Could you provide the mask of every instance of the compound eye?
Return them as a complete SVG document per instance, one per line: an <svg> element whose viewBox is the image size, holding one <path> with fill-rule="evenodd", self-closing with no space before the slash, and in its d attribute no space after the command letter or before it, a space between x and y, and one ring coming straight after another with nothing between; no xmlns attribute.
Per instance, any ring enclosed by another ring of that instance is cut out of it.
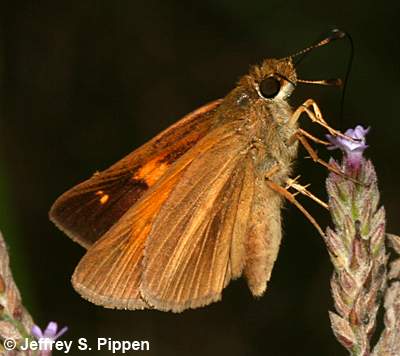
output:
<svg viewBox="0 0 400 356"><path fill-rule="evenodd" d="M273 77L269 77L263 80L262 80L260 84L259 85L259 89L261 94L264 98L271 99L275 97L279 92L281 87L281 83L280 82L277 78Z"/></svg>

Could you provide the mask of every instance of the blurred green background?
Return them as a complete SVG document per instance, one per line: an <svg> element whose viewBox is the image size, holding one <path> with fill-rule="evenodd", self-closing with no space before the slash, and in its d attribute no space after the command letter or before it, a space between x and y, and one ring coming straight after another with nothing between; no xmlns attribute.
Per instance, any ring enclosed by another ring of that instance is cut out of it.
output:
<svg viewBox="0 0 400 356"><path fill-rule="evenodd" d="M80 298L71 287L70 277L84 250L56 229L47 218L48 209L57 196L97 170L104 169L188 112L204 103L225 95L249 66L265 58L286 56L312 43L333 27L343 28L353 36L356 49L352 72L346 95L343 128L360 123L371 127L367 155L373 159L378 172L383 202L387 208L388 231L399 233L399 142L400 116L398 112L400 71L399 2L350 1L229 1L225 0L190 2L161 0L133 1L15 1L1 3L0 64L1 106L0 129L0 227L9 245L13 270L27 306L42 327L51 319L71 328L64 339L110 337L118 340L143 339L151 341L150 355L347 355L331 334L327 311L333 308L329 290L329 280L332 268L323 244L315 230L294 207L288 206L284 213L284 240L267 293L258 300L253 300L243 280L235 281L225 290L222 302L178 315L153 311L114 311L95 306ZM306 79L344 77L349 56L349 42L339 41L308 56L299 68L299 76ZM341 91L336 88L304 86L294 92L293 105L299 104L310 96L318 101L328 121L334 126L339 126ZM303 183L312 183L311 190L325 198L324 187L325 170L305 159L303 150L296 166ZM302 199L324 228L329 222L327 214L312 203ZM302 126L321 136L320 130L303 118ZM320 155L327 159L330 154L320 148ZM108 355L95 351L86 355Z"/></svg>

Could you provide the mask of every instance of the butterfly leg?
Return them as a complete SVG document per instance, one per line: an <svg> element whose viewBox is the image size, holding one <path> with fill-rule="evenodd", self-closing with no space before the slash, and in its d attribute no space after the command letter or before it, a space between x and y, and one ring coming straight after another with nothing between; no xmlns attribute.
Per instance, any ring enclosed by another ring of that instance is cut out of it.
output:
<svg viewBox="0 0 400 356"><path fill-rule="evenodd" d="M343 172L333 165L325 161L319 157L317 153L309 143L306 138L302 133L301 131L297 131L294 135L296 136L298 141L301 143L308 153L313 161L320 164L325 167L330 171L346 179L348 179L355 183L364 185L362 184L365 184L357 180Z"/></svg>
<svg viewBox="0 0 400 356"><path fill-rule="evenodd" d="M339 175L343 176L345 174L339 170L334 166L328 163L320 158L319 157L317 153L314 149L309 143L305 137L301 132L297 132L295 135L298 141L301 143L308 153L313 161L322 165L328 169L329 170Z"/></svg>
<svg viewBox="0 0 400 356"><path fill-rule="evenodd" d="M289 127L293 125L300 119L301 114L306 113L313 123L314 122L325 128L333 136L338 136L344 138L353 142L358 142L358 140L348 136L344 134L339 131L332 128L325 120L322 115L321 111L316 103L313 99L307 99L303 104L299 106L293 114L288 123ZM313 111L309 109L312 107Z"/></svg>
<svg viewBox="0 0 400 356"><path fill-rule="evenodd" d="M296 132L289 140L289 145L293 144L294 142L298 140L298 135L302 135L316 143L327 146L331 144L330 142L322 140L314 136L308 132L300 128L298 128Z"/></svg>
<svg viewBox="0 0 400 356"><path fill-rule="evenodd" d="M284 197L291 203L297 207L311 223L317 230L321 236L325 238L325 234L320 226L311 214L296 200L295 195L290 192L286 189L278 184L267 178L266 183L268 187Z"/></svg>
<svg viewBox="0 0 400 356"><path fill-rule="evenodd" d="M287 190L291 188L295 189L296 191L297 192L292 195L296 196L297 194L301 194L306 196L313 200L321 206L326 209L328 209L328 205L312 193L307 189L310 185L311 184L308 184L304 186L298 183L298 179L300 176L295 177L297 178L291 179L292 178L287 179L287 184L285 188Z"/></svg>

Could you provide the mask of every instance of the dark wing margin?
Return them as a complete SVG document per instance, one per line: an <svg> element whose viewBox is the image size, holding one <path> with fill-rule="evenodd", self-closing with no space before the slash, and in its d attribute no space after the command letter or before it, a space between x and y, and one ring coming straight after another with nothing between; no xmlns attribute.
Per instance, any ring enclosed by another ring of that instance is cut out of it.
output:
<svg viewBox="0 0 400 356"><path fill-rule="evenodd" d="M89 179L79 184L66 192L55 201L49 213L50 219L64 232L75 241L87 248L97 240L117 222L129 208L133 206L149 188L153 186L165 173L171 165L198 142L201 138L205 136L214 124L215 111L222 101L217 100L192 112L148 142L134 151L106 170L95 174Z"/></svg>

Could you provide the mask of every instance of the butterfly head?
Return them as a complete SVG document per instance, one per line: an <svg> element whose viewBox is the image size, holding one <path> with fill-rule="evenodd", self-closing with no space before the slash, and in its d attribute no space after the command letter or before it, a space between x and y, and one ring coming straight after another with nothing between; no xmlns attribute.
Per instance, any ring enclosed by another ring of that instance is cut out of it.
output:
<svg viewBox="0 0 400 356"><path fill-rule="evenodd" d="M316 43L301 50L290 56L279 59L266 59L261 65L253 67L248 75L245 76L240 80L239 85L244 92L240 97L249 99L254 106L256 99L259 104L266 103L271 109L275 106L278 110L280 106L285 105L287 100L298 83L302 83L326 85L340 86L342 83L340 79L320 80L306 80L297 78L295 67L299 64L304 57L306 55L315 49L326 45L336 40L348 37L346 33L337 29L333 29L329 35ZM294 64L293 58L298 58ZM247 100L240 100L245 104Z"/></svg>
<svg viewBox="0 0 400 356"><path fill-rule="evenodd" d="M287 100L295 88L297 79L295 70L291 58L286 58L284 59L267 59L259 66L253 67L250 73L250 76L253 80L253 85L260 99L267 101L280 100L280 99Z"/></svg>
<svg viewBox="0 0 400 356"><path fill-rule="evenodd" d="M279 124L285 124L290 116L291 109L288 100L294 89L297 83L297 78L295 69L291 58L285 58L281 59L267 59L260 65L252 67L249 73L241 78L238 86L232 93L231 98L235 100L236 108L242 112L241 116L246 117L253 116L267 118Z"/></svg>
<svg viewBox="0 0 400 356"><path fill-rule="evenodd" d="M292 93L297 83L297 78L295 69L291 58L286 58L282 59L266 59L261 65L252 67L249 74L243 77L240 81L239 85L253 103L257 100L260 104L264 103L270 105L276 102L286 101Z"/></svg>

